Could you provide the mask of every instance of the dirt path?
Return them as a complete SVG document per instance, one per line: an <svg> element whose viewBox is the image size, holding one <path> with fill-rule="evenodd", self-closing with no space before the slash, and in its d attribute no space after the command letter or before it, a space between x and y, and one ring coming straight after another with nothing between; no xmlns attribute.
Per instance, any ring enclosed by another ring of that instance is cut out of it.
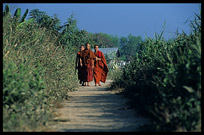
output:
<svg viewBox="0 0 204 135"><path fill-rule="evenodd" d="M108 85L112 82L108 79L107 82L100 87L98 85L96 88L92 82L90 87L83 87L81 86L74 91L69 93L70 98L62 103L62 107L56 110L57 116L51 126L52 129L59 132L127 132L138 131L138 127L150 122L148 120L140 116L136 113L134 109L129 108L126 103L127 103L127 99L120 95L108 89Z"/></svg>

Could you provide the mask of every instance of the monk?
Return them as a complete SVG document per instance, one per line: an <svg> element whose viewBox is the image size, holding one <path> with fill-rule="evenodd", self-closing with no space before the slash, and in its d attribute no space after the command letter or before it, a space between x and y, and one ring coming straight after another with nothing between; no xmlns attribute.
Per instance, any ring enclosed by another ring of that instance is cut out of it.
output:
<svg viewBox="0 0 204 135"><path fill-rule="evenodd" d="M82 86L90 86L89 83L89 82L93 81L93 73L94 63L93 58L94 60L95 56L93 52L90 48L90 44L88 43L85 44L86 47L82 52L80 55L82 64L83 72L83 82L86 82L84 83L86 84L83 83Z"/></svg>
<svg viewBox="0 0 204 135"><path fill-rule="evenodd" d="M108 67L106 63L106 60L104 54L100 51L98 49L98 45L95 45L94 47L95 51L94 53L96 57L94 63L94 77L95 85L96 87L98 83L99 86L101 86L100 81L104 83L106 82L107 75L108 71Z"/></svg>
<svg viewBox="0 0 204 135"><path fill-rule="evenodd" d="M81 52L85 49L83 44L82 46L81 44L80 49L80 50L77 54L76 61L76 63L75 66L76 64L75 68L78 69L78 79L80 82L81 85L83 82L83 71L81 63L80 65L81 61L80 63L81 57L80 56Z"/></svg>

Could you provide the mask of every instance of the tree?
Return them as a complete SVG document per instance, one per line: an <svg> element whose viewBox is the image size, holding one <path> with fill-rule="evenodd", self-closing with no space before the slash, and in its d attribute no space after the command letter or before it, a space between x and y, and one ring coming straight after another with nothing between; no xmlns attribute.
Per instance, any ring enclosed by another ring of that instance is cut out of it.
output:
<svg viewBox="0 0 204 135"><path fill-rule="evenodd" d="M24 22L29 10L27 8L26 10L21 19L20 18L20 23Z"/></svg>
<svg viewBox="0 0 204 135"><path fill-rule="evenodd" d="M118 37L117 36L113 36L105 33L90 33L90 35L95 44L99 45L101 48L109 48L118 47L119 41Z"/></svg>
<svg viewBox="0 0 204 135"><path fill-rule="evenodd" d="M4 9L3 15L4 17L7 16L11 17L10 9L8 5L5 5L5 11Z"/></svg>
<svg viewBox="0 0 204 135"><path fill-rule="evenodd" d="M142 43L142 39L141 36L134 36L130 34L129 34L127 38L125 37L121 37L120 40L120 50L121 54L124 58L125 55L126 62L127 61L131 60L133 56L135 56L139 49L139 45L141 41Z"/></svg>
<svg viewBox="0 0 204 135"><path fill-rule="evenodd" d="M77 49L78 49L81 44L85 44L85 42L88 42L88 33L84 30L79 30L77 26L77 19L74 19L74 17L72 13L71 15L67 20L64 25L60 27L60 32L59 41L60 43L66 45L70 50L70 48Z"/></svg>
<svg viewBox="0 0 204 135"><path fill-rule="evenodd" d="M121 37L120 40L120 48L122 48L127 45L128 41L129 40L125 37Z"/></svg>
<svg viewBox="0 0 204 135"><path fill-rule="evenodd" d="M29 15L30 17L28 18L33 19L34 19L35 23L36 23L40 26L38 27L44 27L50 30L51 30L57 34L60 29L60 21L57 17L57 15L54 15L54 17L48 16L46 12L40 11L38 10L40 9L34 9L30 11Z"/></svg>
<svg viewBox="0 0 204 135"><path fill-rule="evenodd" d="M13 23L13 28L15 28L19 26L20 24L21 26L24 21L25 23L25 19L28 13L28 9L26 9L26 10L22 17L21 16L21 8L18 8L16 9L14 14L12 18L12 16L10 12L9 6L7 5L6 4L5 9L3 13L3 17L7 17L11 19Z"/></svg>

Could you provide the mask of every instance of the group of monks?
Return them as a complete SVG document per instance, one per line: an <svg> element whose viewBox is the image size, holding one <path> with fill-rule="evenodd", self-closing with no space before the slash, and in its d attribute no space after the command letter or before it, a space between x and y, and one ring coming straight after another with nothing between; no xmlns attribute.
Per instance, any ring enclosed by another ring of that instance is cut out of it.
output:
<svg viewBox="0 0 204 135"><path fill-rule="evenodd" d="M76 61L76 69L78 69L78 79L80 80L80 84L82 84L82 86L90 86L89 83L89 82L93 81L93 77L94 78L95 86L97 86L97 83L100 87L101 85L100 81L101 82L105 83L106 81L108 70L108 68L104 54L100 51L98 50L99 46L97 45L94 46L95 53L90 48L90 44L86 42L85 47L82 45L80 46L80 50L77 54Z"/></svg>

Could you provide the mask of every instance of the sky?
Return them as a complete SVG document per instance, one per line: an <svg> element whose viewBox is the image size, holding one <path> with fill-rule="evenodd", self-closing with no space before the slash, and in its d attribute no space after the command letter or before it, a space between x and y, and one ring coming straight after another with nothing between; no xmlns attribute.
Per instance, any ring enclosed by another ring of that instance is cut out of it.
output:
<svg viewBox="0 0 204 135"><path fill-rule="evenodd" d="M154 33L160 33L163 29L162 25L166 22L164 34L164 38L167 39L172 38L177 29L180 32L184 31L185 33L189 34L191 29L189 23L185 23L188 19L193 20L195 16L194 13L199 14L201 7L200 3L145 3L3 3L3 11L6 4L10 5L11 13L14 13L16 8L21 8L22 14L24 13L26 9L32 10L33 9L38 9L45 12L50 16L57 15L60 20L62 25L67 21L71 14L73 14L75 19L77 19L77 25L80 30L85 30L92 33L106 33L115 36L122 37L122 36L126 37L130 34L137 36L147 37L154 38Z"/></svg>

